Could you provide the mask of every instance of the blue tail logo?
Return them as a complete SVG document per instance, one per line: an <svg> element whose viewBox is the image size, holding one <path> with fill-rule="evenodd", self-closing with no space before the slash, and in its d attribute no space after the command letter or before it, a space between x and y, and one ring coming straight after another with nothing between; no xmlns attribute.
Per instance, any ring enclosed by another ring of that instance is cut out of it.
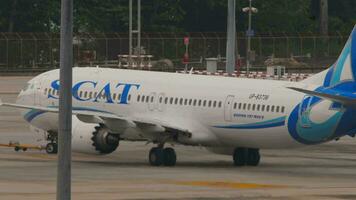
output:
<svg viewBox="0 0 356 200"><path fill-rule="evenodd" d="M355 136L356 132L356 110L352 108L346 108L336 102L325 103L324 99L314 96L306 95L303 99L301 103L294 108L288 119L288 129L291 136L297 141L304 144L316 144L332 140L345 135ZM314 91L324 93L329 93L335 95L342 95L346 97L354 98L356 91L356 85L355 81L356 75L356 26L355 26L347 42L335 64L330 67L325 74L323 84ZM324 111L321 115L317 113L321 109Z"/></svg>

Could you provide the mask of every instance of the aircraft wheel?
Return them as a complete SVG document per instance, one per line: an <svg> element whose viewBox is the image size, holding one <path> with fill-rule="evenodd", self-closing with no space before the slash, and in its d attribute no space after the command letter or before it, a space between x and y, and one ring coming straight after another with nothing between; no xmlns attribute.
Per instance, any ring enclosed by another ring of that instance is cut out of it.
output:
<svg viewBox="0 0 356 200"><path fill-rule="evenodd" d="M25 152L26 150L27 152L27 148L26 148L21 149Z"/></svg>
<svg viewBox="0 0 356 200"><path fill-rule="evenodd" d="M48 143L46 146L46 152L49 154L56 154L58 151L58 147L56 143Z"/></svg>
<svg viewBox="0 0 356 200"><path fill-rule="evenodd" d="M17 146L13 149L18 152L20 149L21 148Z"/></svg>
<svg viewBox="0 0 356 200"><path fill-rule="evenodd" d="M163 164L163 158L164 160L163 153L163 149L158 147L155 147L151 149L149 153L149 161L150 165L155 166L159 166Z"/></svg>
<svg viewBox="0 0 356 200"><path fill-rule="evenodd" d="M172 148L165 148L163 151L163 164L166 166L175 166L176 162L176 154L174 149Z"/></svg>
<svg viewBox="0 0 356 200"><path fill-rule="evenodd" d="M248 149L247 153L247 157L246 164L250 166L257 166L259 164L260 160L260 156L259 149Z"/></svg>
<svg viewBox="0 0 356 200"><path fill-rule="evenodd" d="M236 148L234 152L233 157L234 165L237 166L244 166L246 164L247 154L247 149L245 148Z"/></svg>

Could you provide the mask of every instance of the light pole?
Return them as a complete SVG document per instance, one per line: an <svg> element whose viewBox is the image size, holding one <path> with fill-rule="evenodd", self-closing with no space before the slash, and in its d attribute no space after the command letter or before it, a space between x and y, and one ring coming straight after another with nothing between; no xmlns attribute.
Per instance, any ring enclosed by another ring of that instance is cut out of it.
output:
<svg viewBox="0 0 356 200"><path fill-rule="evenodd" d="M249 17L248 22L248 30L246 32L247 38L248 36L247 47L247 52L246 57L247 57L246 61L247 67L247 73L248 75L250 70L251 64L251 37L255 36L254 35L254 31L251 28L251 23L252 14L258 12L258 9L254 7L252 7L252 0L249 0L249 7L246 7L241 10L244 12L248 12Z"/></svg>
<svg viewBox="0 0 356 200"><path fill-rule="evenodd" d="M233 74L235 69L236 61L235 53L236 51L236 4L236 0L228 0L228 10L227 29L227 37L226 56L226 72L229 74Z"/></svg>
<svg viewBox="0 0 356 200"><path fill-rule="evenodd" d="M72 120L72 77L73 55L73 48L72 44L73 40L73 0L61 0L61 7L60 48L60 87L59 110L59 121L58 144L57 185L57 200L71 200L71 142Z"/></svg>

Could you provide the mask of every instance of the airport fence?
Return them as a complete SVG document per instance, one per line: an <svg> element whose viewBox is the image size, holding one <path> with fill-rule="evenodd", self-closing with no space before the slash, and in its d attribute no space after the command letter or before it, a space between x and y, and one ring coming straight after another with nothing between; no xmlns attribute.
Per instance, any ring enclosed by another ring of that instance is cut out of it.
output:
<svg viewBox="0 0 356 200"><path fill-rule="evenodd" d="M288 62L281 63L292 69L298 71L309 71L314 72L326 67L333 63L347 40L347 35L340 33L336 33L326 36L322 36L312 33L297 33L293 34L283 33L265 33L255 35L252 39L252 49L256 52L256 57L253 63L253 70L263 69L266 61L271 57L284 59ZM59 67L59 49L60 39L59 34L53 33L0 33L0 72L40 72ZM173 64L173 71L180 70L184 67L182 60L185 50L185 46L183 40L184 37L190 37L189 50L189 54L191 65L198 69L204 69L204 59L211 57L224 57L226 48L226 37L225 33L212 32L206 33L159 33L143 33L141 43L146 54L153 55L153 60L169 59ZM74 61L76 66L80 66L97 65L109 67L118 67L118 55L123 55L128 54L129 42L128 33L77 33L74 37ZM237 45L240 58L239 64L244 68L247 39L243 33L237 33Z"/></svg>

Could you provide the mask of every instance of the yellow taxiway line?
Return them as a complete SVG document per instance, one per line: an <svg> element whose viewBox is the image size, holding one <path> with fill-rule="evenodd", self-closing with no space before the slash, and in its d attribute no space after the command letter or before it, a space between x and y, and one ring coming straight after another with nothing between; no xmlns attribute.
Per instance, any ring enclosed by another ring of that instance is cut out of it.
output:
<svg viewBox="0 0 356 200"><path fill-rule="evenodd" d="M265 184L245 183L236 182L216 181L178 181L176 182L170 182L173 184L191 186L210 187L220 188L231 189L270 189L285 188L288 186L276 185Z"/></svg>

